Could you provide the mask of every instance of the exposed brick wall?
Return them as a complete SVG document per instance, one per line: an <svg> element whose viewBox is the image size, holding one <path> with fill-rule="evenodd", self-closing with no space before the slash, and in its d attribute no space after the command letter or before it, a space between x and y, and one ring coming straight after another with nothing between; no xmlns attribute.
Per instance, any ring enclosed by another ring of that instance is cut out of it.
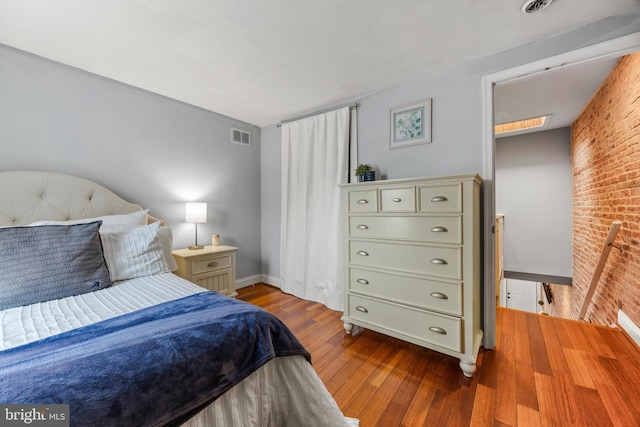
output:
<svg viewBox="0 0 640 427"><path fill-rule="evenodd" d="M640 53L622 57L572 126L573 195L573 286L570 291L573 318L577 319L611 223L615 219L623 222L615 242L622 250L612 249L584 320L603 325L611 325L617 323L617 313L619 306L636 325L640 325ZM568 304L563 297L560 304Z"/></svg>

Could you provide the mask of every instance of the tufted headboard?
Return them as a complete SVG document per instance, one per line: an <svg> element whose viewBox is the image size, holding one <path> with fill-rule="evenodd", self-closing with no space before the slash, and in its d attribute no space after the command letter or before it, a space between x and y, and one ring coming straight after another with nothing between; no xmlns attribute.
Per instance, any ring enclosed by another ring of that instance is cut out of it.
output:
<svg viewBox="0 0 640 427"><path fill-rule="evenodd" d="M109 215L130 213L142 210L140 205L127 202L106 188L92 181L76 176L58 173L33 171L8 171L0 173L0 226L25 225L36 221L47 220L71 220ZM156 218L149 217L149 222L157 221Z"/></svg>

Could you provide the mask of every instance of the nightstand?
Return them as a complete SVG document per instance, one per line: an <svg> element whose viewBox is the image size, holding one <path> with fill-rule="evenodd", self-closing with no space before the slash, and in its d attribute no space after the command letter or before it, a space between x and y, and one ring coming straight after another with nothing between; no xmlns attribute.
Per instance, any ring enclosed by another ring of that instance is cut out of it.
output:
<svg viewBox="0 0 640 427"><path fill-rule="evenodd" d="M209 290L215 291L234 298L237 294L235 287L236 272L235 267L235 254L239 248L228 246L206 246L200 250L179 249L172 252L178 266L178 269L175 274L200 286Z"/></svg>

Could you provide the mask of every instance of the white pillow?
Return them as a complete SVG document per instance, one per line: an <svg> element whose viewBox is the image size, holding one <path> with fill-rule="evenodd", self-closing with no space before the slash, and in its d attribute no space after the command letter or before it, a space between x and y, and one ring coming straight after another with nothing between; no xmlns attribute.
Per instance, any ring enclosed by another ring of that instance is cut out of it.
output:
<svg viewBox="0 0 640 427"><path fill-rule="evenodd" d="M107 215L96 218L103 221L103 225L137 225L142 226L147 225L148 215L148 209L146 210L138 211L131 213L127 214L115 215Z"/></svg>
<svg viewBox="0 0 640 427"><path fill-rule="evenodd" d="M142 210L127 214L108 215L92 218L85 218L73 220L61 221L47 220L39 221L29 224L30 226L47 225L70 225L94 222L99 220L102 221L102 226L109 225L119 225L142 226L147 224L148 210Z"/></svg>
<svg viewBox="0 0 640 427"><path fill-rule="evenodd" d="M160 223L156 222L146 226L132 227L128 229L110 229L100 230L100 235L102 242L105 259L111 280L116 281L169 272L170 270L161 246L159 236Z"/></svg>
<svg viewBox="0 0 640 427"><path fill-rule="evenodd" d="M165 226L160 226L158 234L159 240L165 259L171 272L178 270L178 266L172 253L173 247L172 228ZM125 225L104 225L100 229L100 233L122 233L127 232L136 227L137 226Z"/></svg>
<svg viewBox="0 0 640 427"><path fill-rule="evenodd" d="M175 259L172 253L173 247L172 228L165 226L160 226L159 231L159 236L160 244L162 248L165 259L169 268L171 272L178 270L178 266Z"/></svg>

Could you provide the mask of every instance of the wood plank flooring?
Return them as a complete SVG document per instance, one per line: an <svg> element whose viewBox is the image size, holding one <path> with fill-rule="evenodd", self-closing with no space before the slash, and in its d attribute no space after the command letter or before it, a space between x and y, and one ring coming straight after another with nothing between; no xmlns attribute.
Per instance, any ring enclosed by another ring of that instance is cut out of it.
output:
<svg viewBox="0 0 640 427"><path fill-rule="evenodd" d="M330 310L320 304L296 298L268 285L259 284L238 290L238 298L260 306L278 316L295 334L311 354L314 367L345 415L360 418L362 427L431 426L640 426L640 351L622 331L589 324L499 308L497 314L497 349L480 351L477 374L470 381L461 374L457 359L368 330L356 328L353 335L345 335L340 318L342 313Z"/></svg>

